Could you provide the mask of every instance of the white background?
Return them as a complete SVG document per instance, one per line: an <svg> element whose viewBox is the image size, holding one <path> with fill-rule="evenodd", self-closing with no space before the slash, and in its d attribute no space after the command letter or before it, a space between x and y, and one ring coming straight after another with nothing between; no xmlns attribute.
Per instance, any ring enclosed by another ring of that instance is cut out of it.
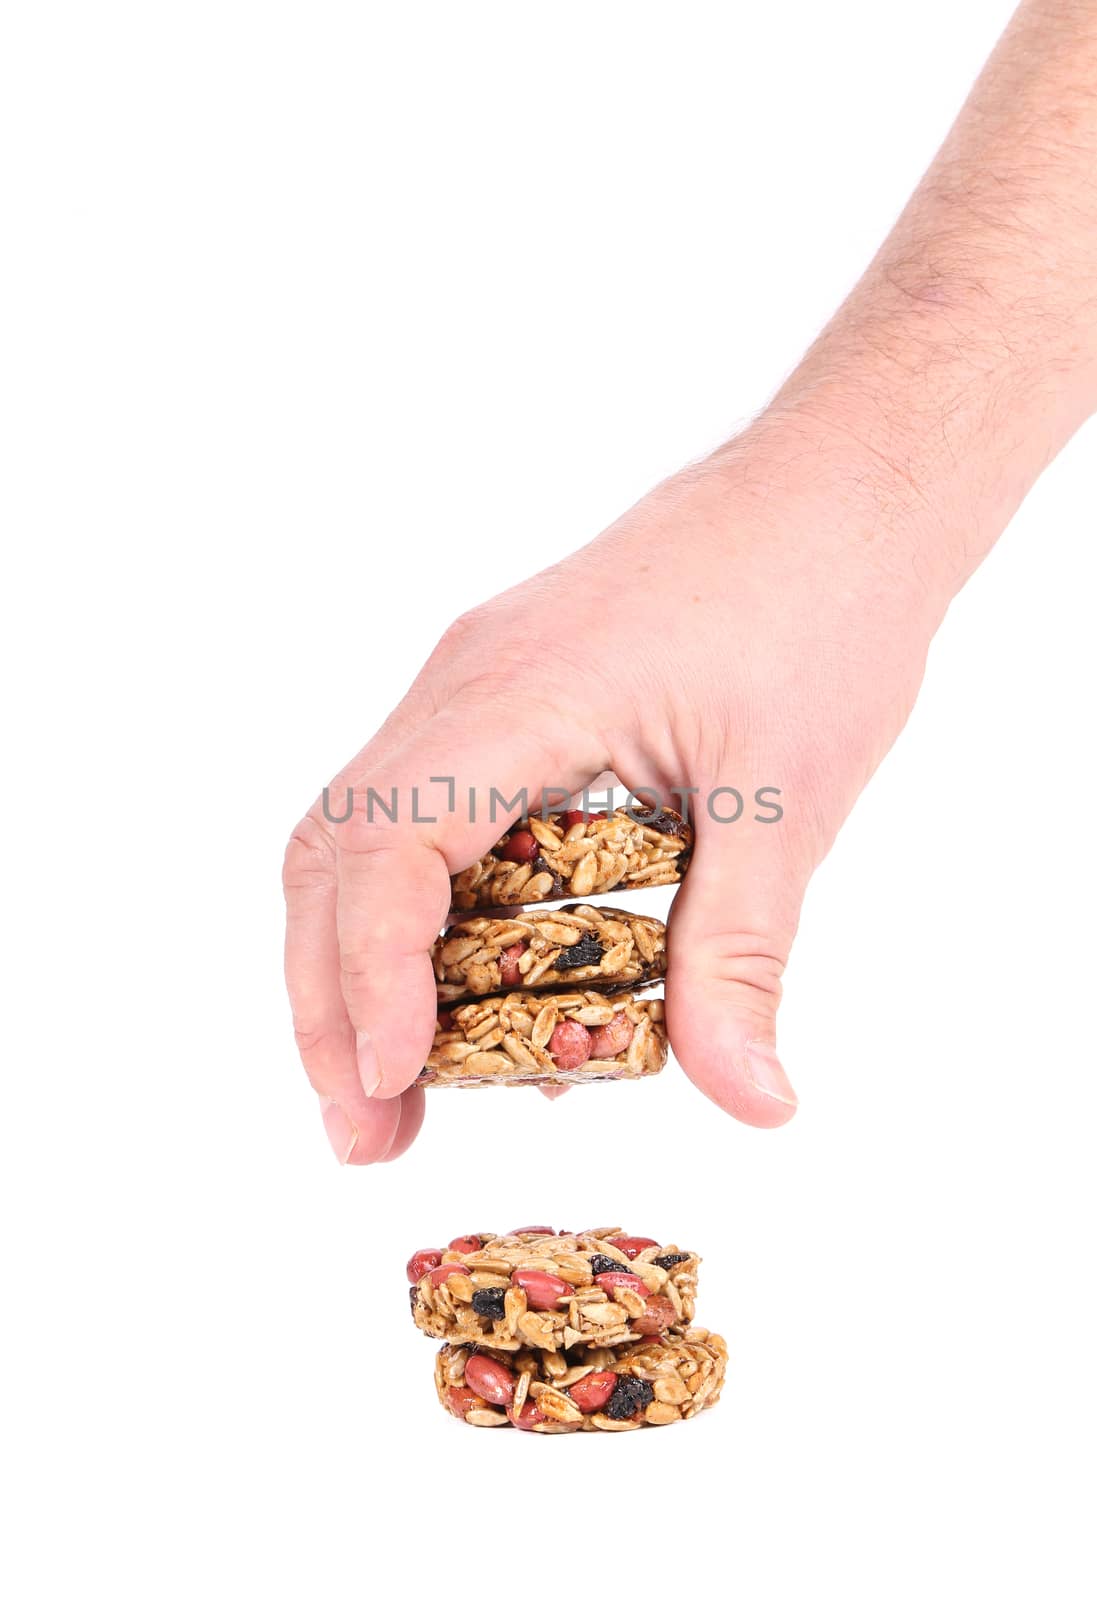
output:
<svg viewBox="0 0 1097 1600"><path fill-rule="evenodd" d="M945 623L915 716L813 884L788 979L782 1049L803 1108L788 1130L764 1135L723 1119L672 1067L657 1082L541 1096L434 1094L420 1142L392 1167L338 1170L296 1060L281 985L280 857L287 832L329 775L373 732L451 616L587 539L660 476L716 443L761 405L855 278L928 160L1009 11L1008 3L628 5L41 4L8 8L0 48L6 699L3 1203L7 1592L14 1596L322 1596L422 1586L476 1599L525 1589L854 1596L1092 1594L1094 1477L1092 609L1097 436L1086 431L1046 476ZM701 1314L733 1348L725 1401L694 1425L617 1438L544 1439L459 1428L436 1406L429 1345L409 1324L403 1266L411 1250L473 1228L617 1222L703 1251Z"/></svg>

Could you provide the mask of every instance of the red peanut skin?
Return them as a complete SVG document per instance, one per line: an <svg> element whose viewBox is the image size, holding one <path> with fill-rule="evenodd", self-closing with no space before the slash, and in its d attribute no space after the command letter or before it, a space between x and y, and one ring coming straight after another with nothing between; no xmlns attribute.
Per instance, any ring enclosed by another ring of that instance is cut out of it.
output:
<svg viewBox="0 0 1097 1600"><path fill-rule="evenodd" d="M570 810L562 814L560 820L565 832L578 823L585 823L596 820L604 820L607 812L603 811L588 814L577 810Z"/></svg>
<svg viewBox="0 0 1097 1600"><path fill-rule="evenodd" d="M658 1335L673 1323L676 1315L673 1304L664 1296L654 1295L648 1299L642 1316L633 1320L631 1326L633 1331L645 1336Z"/></svg>
<svg viewBox="0 0 1097 1600"><path fill-rule="evenodd" d="M573 1294L573 1288L557 1276L532 1269L519 1269L512 1273L512 1282L524 1291L530 1308L536 1310L546 1310L555 1309L561 1300Z"/></svg>
<svg viewBox="0 0 1097 1600"><path fill-rule="evenodd" d="M583 1414L591 1414L604 1408L616 1387L617 1377L613 1372L594 1372L579 1380L568 1388L569 1397Z"/></svg>
<svg viewBox="0 0 1097 1600"><path fill-rule="evenodd" d="M515 1381L513 1373L501 1363L488 1356L479 1353L468 1358L464 1374L466 1385L481 1399L491 1404L508 1407L514 1399Z"/></svg>
<svg viewBox="0 0 1097 1600"><path fill-rule="evenodd" d="M513 945L507 947L500 953L500 981L505 986L512 986L518 982L520 977L519 966L520 959L528 947L525 941L519 941Z"/></svg>
<svg viewBox="0 0 1097 1600"><path fill-rule="evenodd" d="M520 831L508 839L502 851L502 858L517 863L527 863L532 861L538 853L539 847L535 838L530 832Z"/></svg>
<svg viewBox="0 0 1097 1600"><path fill-rule="evenodd" d="M557 1024L549 1040L548 1051L558 1069L563 1071L574 1070L584 1064L591 1057L591 1034L580 1022L566 1021Z"/></svg>
<svg viewBox="0 0 1097 1600"><path fill-rule="evenodd" d="M639 1277L623 1270L618 1272L607 1272L596 1275L594 1279L595 1284L612 1294L613 1288L623 1288L631 1290L646 1300L651 1292Z"/></svg>
<svg viewBox="0 0 1097 1600"><path fill-rule="evenodd" d="M471 1276L469 1269L459 1264L453 1263L446 1263L432 1269L428 1274L430 1283L436 1288L444 1283L449 1276L455 1275L462 1275Z"/></svg>
<svg viewBox="0 0 1097 1600"><path fill-rule="evenodd" d="M450 1241L447 1250L460 1254L466 1255L482 1249L483 1245L480 1236L460 1236Z"/></svg>
<svg viewBox="0 0 1097 1600"><path fill-rule="evenodd" d="M442 1252L440 1249L423 1249L414 1253L407 1263L406 1272L409 1283L417 1284L426 1273L440 1264Z"/></svg>
<svg viewBox="0 0 1097 1600"><path fill-rule="evenodd" d="M523 1406L520 1412L516 1413L512 1407L507 1411L514 1426L523 1431L529 1431L538 1423L542 1423L547 1419L534 1402L528 1400Z"/></svg>
<svg viewBox="0 0 1097 1600"><path fill-rule="evenodd" d="M645 1249L655 1246L659 1243L654 1239L638 1236L622 1236L612 1237L607 1241L624 1254L632 1261Z"/></svg>
<svg viewBox="0 0 1097 1600"><path fill-rule="evenodd" d="M635 1025L623 1011L616 1013L610 1022L590 1030L591 1057L598 1060L610 1060L626 1050L631 1042L635 1031Z"/></svg>
<svg viewBox="0 0 1097 1600"><path fill-rule="evenodd" d="M450 1385L447 1390L446 1401L447 1407L454 1415L463 1420L467 1411L481 1404L480 1399L471 1388L463 1387L457 1387Z"/></svg>

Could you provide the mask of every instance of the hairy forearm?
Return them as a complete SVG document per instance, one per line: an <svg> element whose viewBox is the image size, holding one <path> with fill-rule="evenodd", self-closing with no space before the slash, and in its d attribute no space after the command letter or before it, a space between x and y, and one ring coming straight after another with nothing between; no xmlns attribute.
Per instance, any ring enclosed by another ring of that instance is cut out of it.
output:
<svg viewBox="0 0 1097 1600"><path fill-rule="evenodd" d="M1097 0L1026 0L999 43L938 156L858 286L775 399L770 415L807 418L852 437L873 463L874 491L915 514L935 575L946 601L981 560L1043 468L1097 406Z"/></svg>

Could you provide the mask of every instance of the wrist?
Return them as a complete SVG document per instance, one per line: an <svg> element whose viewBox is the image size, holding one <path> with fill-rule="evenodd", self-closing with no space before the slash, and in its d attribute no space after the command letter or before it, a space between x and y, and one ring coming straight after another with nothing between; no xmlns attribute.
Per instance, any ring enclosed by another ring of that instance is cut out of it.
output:
<svg viewBox="0 0 1097 1600"><path fill-rule="evenodd" d="M1095 386L1092 360L1082 352L1073 359L1010 336L982 306L970 307L943 287L941 303L924 304L903 290L875 297L868 308L850 302L783 387L766 413L773 425L833 435L845 476L863 475L863 489L896 554L915 552L930 583L945 607L984 559L1041 473L1090 413Z"/></svg>
<svg viewBox="0 0 1097 1600"><path fill-rule="evenodd" d="M915 466L913 448L880 426L878 410L861 384L829 382L787 386L752 426L720 449L711 459L732 512L730 527L746 523L762 534L776 561L787 568L807 566L820 582L893 610L930 637L972 566L963 547L964 520L943 474L923 475Z"/></svg>

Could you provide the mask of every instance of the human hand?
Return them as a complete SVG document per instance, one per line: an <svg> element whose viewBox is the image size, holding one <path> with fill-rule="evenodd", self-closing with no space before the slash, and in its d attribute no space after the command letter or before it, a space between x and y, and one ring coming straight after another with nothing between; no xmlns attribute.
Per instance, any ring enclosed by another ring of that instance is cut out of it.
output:
<svg viewBox="0 0 1097 1600"><path fill-rule="evenodd" d="M605 772L674 806L673 789L694 789L695 858L672 909L666 1003L670 1042L685 1072L710 1099L745 1122L771 1128L791 1118L797 1101L774 1048L781 983L808 881L859 793L909 714L946 595L936 576L923 504L875 454L861 447L847 414L776 410L711 459L667 481L583 550L455 622L384 727L330 786L332 814L341 815L345 788L401 796L398 821L368 817L360 803L344 824L327 822L319 801L295 831L286 855L287 975L300 1051L338 1157L355 1165L391 1158L406 1150L423 1118L423 1091L414 1084L432 1042L436 1008L429 950L449 908L449 876L485 854L504 828L488 815L487 791L580 790ZM453 776L458 796L478 791L477 823L459 809L430 825L412 822L409 796L442 774ZM752 797L761 786L780 790L780 821L758 822ZM706 798L725 786L741 792L746 805L736 825L716 821L734 802Z"/></svg>
<svg viewBox="0 0 1097 1600"><path fill-rule="evenodd" d="M608 769L635 791L695 787L696 850L688 878L674 904L666 1001L670 1039L686 1072L709 1097L744 1121L771 1127L791 1117L796 1101L774 1049L780 983L809 877L914 703L929 641L951 597L985 555L1038 475L1097 404L1097 324L1092 315L1097 199L1092 179L1097 141L1097 15L1074 0L1025 0L1005 33L943 147L865 275L758 423L708 460L666 482L584 550L455 622L390 720L334 784L336 815L345 786L400 792L399 822L356 813L336 830L316 805L296 830L287 853L287 975L301 1053L339 1159L361 1164L398 1155L415 1136L424 1108L415 1080L433 1039L434 987L427 951L449 908L449 876L483 855L502 831L481 802L475 824L454 810L433 826L411 823L410 794L445 773L459 794L581 788ZM714 822L705 797L726 784L752 796L759 786L781 789L781 824Z"/></svg>

